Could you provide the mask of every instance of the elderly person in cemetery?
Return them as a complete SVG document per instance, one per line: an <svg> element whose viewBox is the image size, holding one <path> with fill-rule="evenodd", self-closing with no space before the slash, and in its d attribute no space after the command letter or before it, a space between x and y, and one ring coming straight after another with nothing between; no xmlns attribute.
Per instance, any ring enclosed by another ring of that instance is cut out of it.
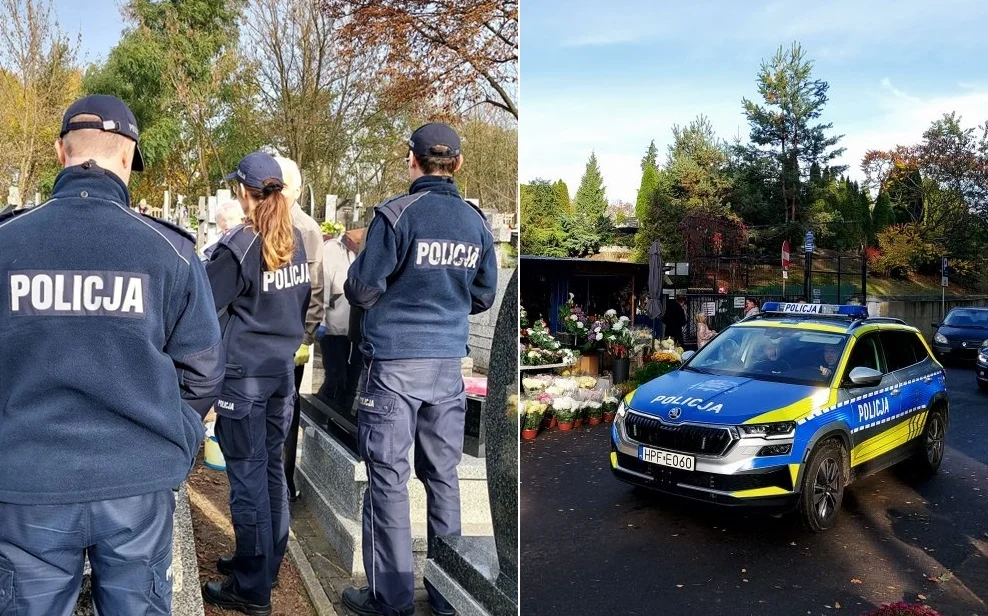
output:
<svg viewBox="0 0 988 616"><path fill-rule="evenodd" d="M217 414L216 435L226 463L230 486L230 509L236 540L235 556L218 559L217 570L228 577L222 582L208 582L203 589L203 598L210 604L258 616L271 614L271 593L287 548L289 532L289 505L282 456L296 395L293 376L296 352L304 336L304 320L310 297L310 273L300 233L292 226L289 201L282 193L285 185L281 168L271 156L258 152L246 156L227 180L237 179L236 195L246 214L246 223L224 236L206 267L222 329L226 377L215 409Z"/></svg>
<svg viewBox="0 0 988 616"><path fill-rule="evenodd" d="M358 394L358 443L370 479L363 507L363 558L370 587L345 589L342 600L348 609L360 615L412 615L415 583L407 483L410 477L409 452L414 445L415 472L427 491L429 557L435 537L461 534L457 465L461 461L465 416L465 394L460 361L467 353L469 315L489 310L496 298L497 266L493 234L481 210L462 199L452 177L462 164L460 138L445 124L426 124L415 131L408 143L409 193L379 204L367 232L364 250L352 264L344 288L350 304L366 311L363 316L361 350L365 358L363 385ZM434 615L455 614L447 600L426 580L429 599Z"/></svg>
<svg viewBox="0 0 988 616"><path fill-rule="evenodd" d="M173 519L177 489L188 475L204 435L202 419L213 404L223 377L220 332L205 271L195 252L195 239L176 226L133 212L127 185L133 171L144 170L135 117L122 100L97 94L75 101L65 112L55 150L63 169L56 177L49 202L0 218L0 397L3 406L0 439L0 615L45 616L72 614L83 580L84 554L92 564L92 603L99 614L171 614Z"/></svg>
<svg viewBox="0 0 988 616"><path fill-rule="evenodd" d="M234 200L229 200L220 204L217 208L215 214L215 219L220 238L229 231L242 223L244 219L244 212L242 207L238 201ZM209 259L219 243L219 238L213 244L203 249L202 253L205 261Z"/></svg>
<svg viewBox="0 0 988 616"><path fill-rule="evenodd" d="M294 161L280 157L274 157L282 171L285 182L285 196L288 200L294 228L300 233L305 250L309 267L312 292L305 318L305 334L301 345L296 355L296 366L294 375L296 396L291 422L285 446L285 471L290 500L295 501L299 494L294 481L301 407L299 393L304 375L305 366L309 359L311 346L315 341L316 332L323 320L324 309L322 264L323 260L323 238L320 226L314 219L303 211L297 201L302 192L302 178L299 168Z"/></svg>
<svg viewBox="0 0 988 616"><path fill-rule="evenodd" d="M325 377L317 396L342 413L352 404L362 364L359 349L349 338L350 306L344 294L344 285L349 269L356 257L358 249L352 234L346 233L336 238L332 238L325 242L323 264L325 317L317 333L320 346Z"/></svg>

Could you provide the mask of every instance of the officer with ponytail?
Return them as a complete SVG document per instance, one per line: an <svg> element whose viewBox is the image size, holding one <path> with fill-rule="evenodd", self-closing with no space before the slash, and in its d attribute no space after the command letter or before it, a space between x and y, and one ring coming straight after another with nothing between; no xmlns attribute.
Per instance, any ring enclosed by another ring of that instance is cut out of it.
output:
<svg viewBox="0 0 988 616"><path fill-rule="evenodd" d="M281 169L273 157L259 152L248 155L226 179L237 181L236 195L245 212L245 223L225 234L206 267L219 317L225 351L226 378L215 408L217 414L216 435L225 458L231 490L230 505L236 540L235 555L217 561L217 569L228 576L223 582L208 582L202 591L206 603L256 616L271 614L271 592L287 547L289 531L289 507L282 455L296 394L294 384L294 356L303 339L305 315L309 305L310 275L302 239L293 227L288 201L282 193L285 185Z"/></svg>

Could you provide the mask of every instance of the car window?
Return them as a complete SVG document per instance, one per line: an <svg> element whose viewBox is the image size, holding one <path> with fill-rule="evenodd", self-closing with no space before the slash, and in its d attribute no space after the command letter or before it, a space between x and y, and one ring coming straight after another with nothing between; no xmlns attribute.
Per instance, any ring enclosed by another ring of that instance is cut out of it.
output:
<svg viewBox="0 0 988 616"><path fill-rule="evenodd" d="M703 348L689 361L687 369L713 374L749 378L801 385L830 386L835 370L824 370L828 356L835 362L843 353L848 336L844 334L802 329L744 326L727 328Z"/></svg>
<svg viewBox="0 0 988 616"><path fill-rule="evenodd" d="M917 362L922 362L929 358L929 352L920 335L915 333L909 333L908 336L914 352Z"/></svg>
<svg viewBox="0 0 988 616"><path fill-rule="evenodd" d="M901 331L884 331L879 334L887 358L889 371L894 372L914 365L923 359L925 355L918 357L913 342L914 336L911 332Z"/></svg>
<svg viewBox="0 0 988 616"><path fill-rule="evenodd" d="M848 379L851 371L856 368L861 367L869 368L885 374L887 373L883 351L877 334L868 334L858 339L854 345L844 375L844 381Z"/></svg>
<svg viewBox="0 0 988 616"><path fill-rule="evenodd" d="M953 309L948 314L944 320L943 324L948 326L957 327L976 327L983 328L988 327L988 310L964 309Z"/></svg>

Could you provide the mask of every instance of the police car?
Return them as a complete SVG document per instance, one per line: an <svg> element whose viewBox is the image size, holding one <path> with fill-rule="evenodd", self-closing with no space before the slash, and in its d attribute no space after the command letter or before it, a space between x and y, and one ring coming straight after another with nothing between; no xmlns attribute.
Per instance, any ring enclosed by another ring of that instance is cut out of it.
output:
<svg viewBox="0 0 988 616"><path fill-rule="evenodd" d="M823 531L835 525L846 485L854 480L908 460L916 476L930 476L938 470L944 455L948 410L944 368L935 360L919 331L896 319L869 318L863 306L767 303L761 313L726 328L679 369L639 387L621 402L612 429L610 463L616 478L629 483L707 502L797 512L810 530Z"/></svg>

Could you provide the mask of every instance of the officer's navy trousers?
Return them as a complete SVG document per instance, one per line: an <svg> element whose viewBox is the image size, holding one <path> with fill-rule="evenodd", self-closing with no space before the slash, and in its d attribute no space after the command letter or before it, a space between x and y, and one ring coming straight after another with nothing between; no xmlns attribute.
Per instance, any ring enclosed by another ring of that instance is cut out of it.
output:
<svg viewBox="0 0 988 616"><path fill-rule="evenodd" d="M369 585L385 613L412 608L415 586L409 504L407 485L411 473L409 454L413 446L415 473L425 486L427 501L428 556L432 556L434 537L461 533L460 501L457 468L462 456L466 401L460 359L419 359L411 360L367 361L362 378L363 384L358 395L358 438L360 453L367 467L369 485L364 498L362 539L364 563ZM445 599L427 583L431 605L444 611L451 609Z"/></svg>
<svg viewBox="0 0 988 616"><path fill-rule="evenodd" d="M172 544L175 491L166 490L145 495L105 501L63 505L19 505L0 503L0 616L72 616L82 584L85 554L90 560L93 604L99 616L170 615L172 591Z"/></svg>
<svg viewBox="0 0 988 616"><path fill-rule="evenodd" d="M226 378L216 409L218 414L216 436L225 460L230 486L230 507L236 542L233 566L236 592L253 603L263 605L269 604L272 580L277 576L287 548L290 520L287 488L282 455L296 394L292 372L278 377Z"/></svg>

